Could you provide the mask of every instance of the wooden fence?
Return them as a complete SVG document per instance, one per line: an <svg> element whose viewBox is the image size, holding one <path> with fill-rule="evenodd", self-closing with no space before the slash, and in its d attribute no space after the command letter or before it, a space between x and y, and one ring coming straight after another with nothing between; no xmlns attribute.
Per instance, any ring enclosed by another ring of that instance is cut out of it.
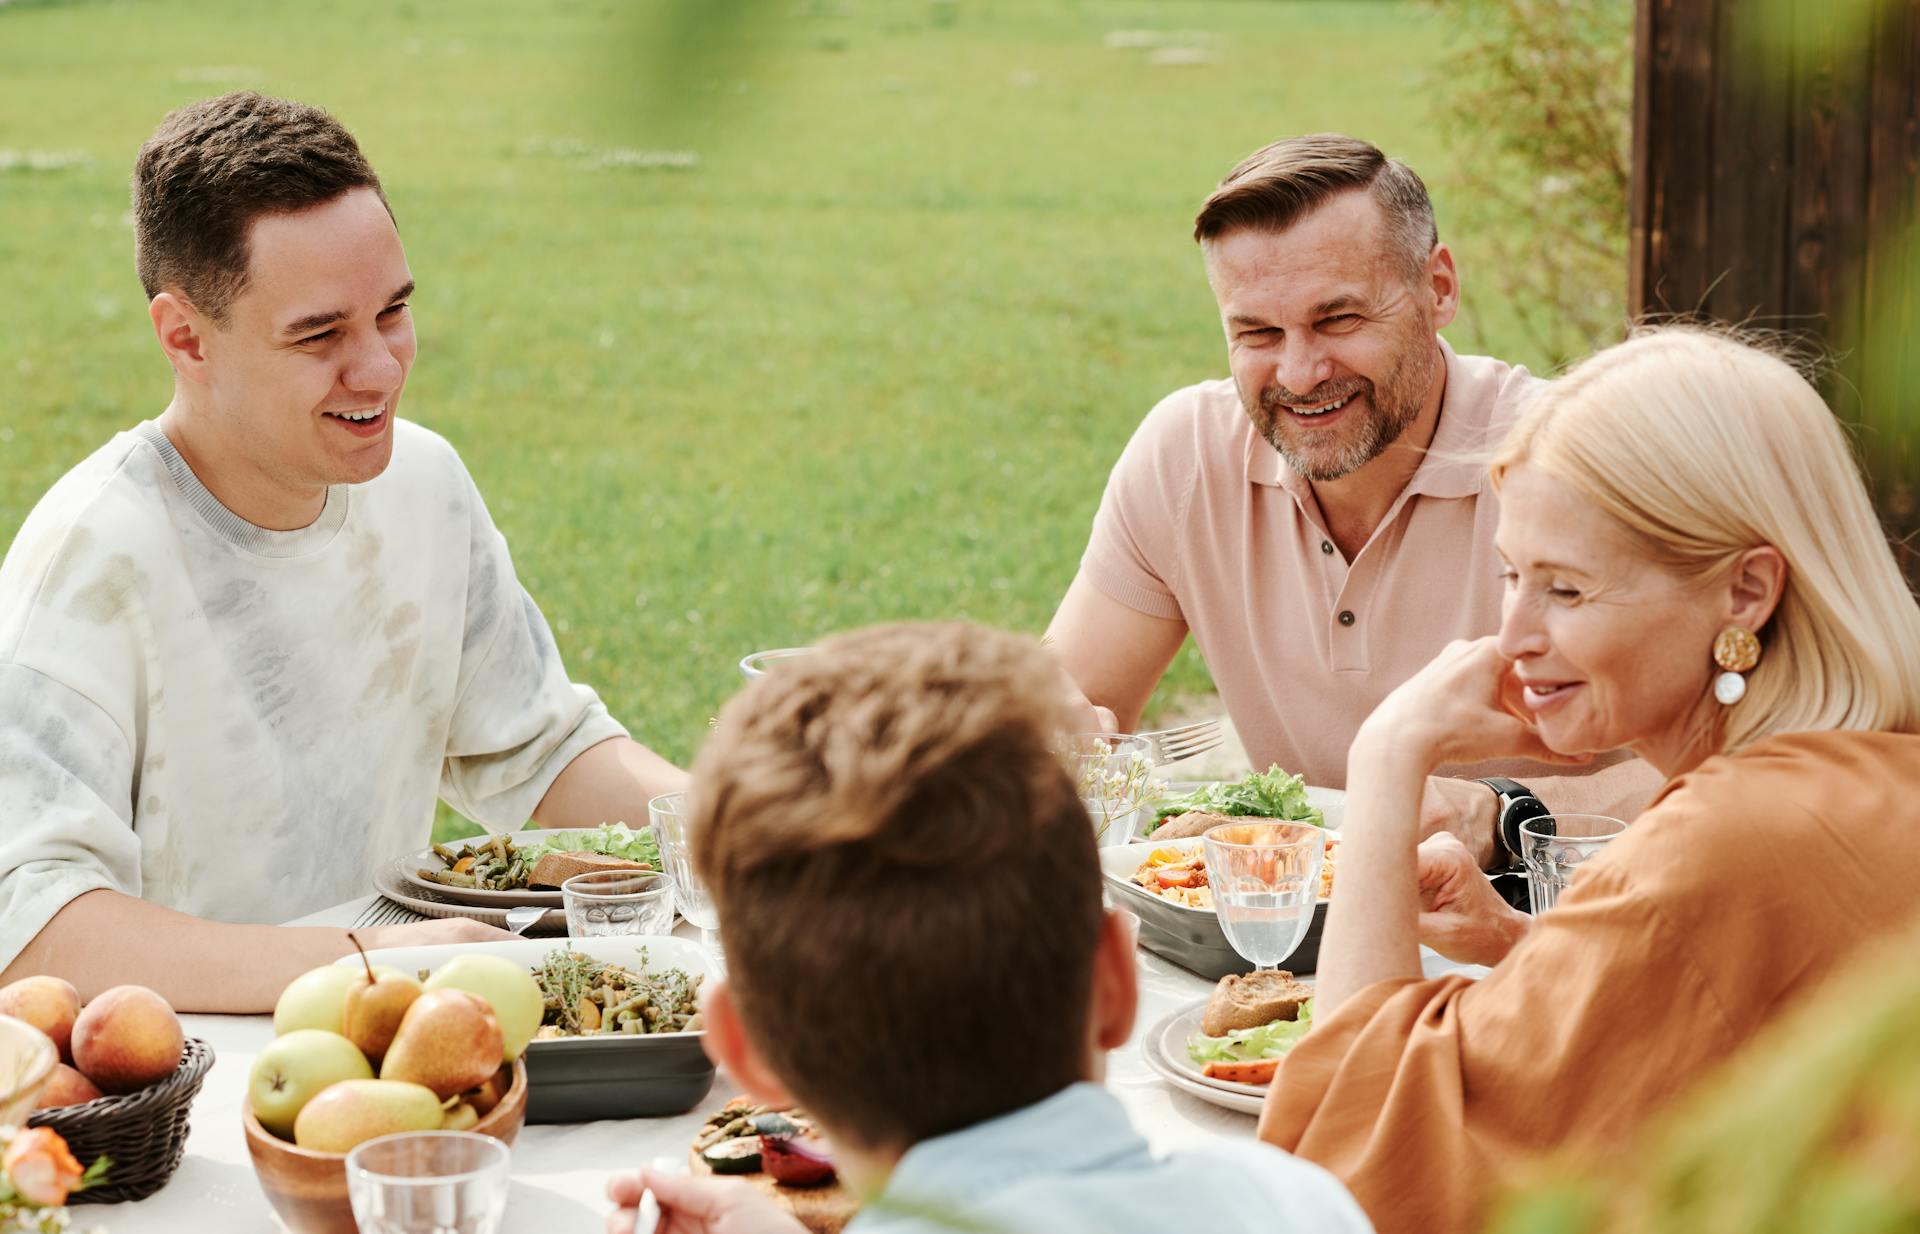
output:
<svg viewBox="0 0 1920 1234"><path fill-rule="evenodd" d="M1834 362L1823 389L1838 414L1854 427L1888 530L1900 540L1907 575L1920 582L1920 0L1638 0L1629 305L1634 314L1682 314L1799 332L1823 344Z"/></svg>

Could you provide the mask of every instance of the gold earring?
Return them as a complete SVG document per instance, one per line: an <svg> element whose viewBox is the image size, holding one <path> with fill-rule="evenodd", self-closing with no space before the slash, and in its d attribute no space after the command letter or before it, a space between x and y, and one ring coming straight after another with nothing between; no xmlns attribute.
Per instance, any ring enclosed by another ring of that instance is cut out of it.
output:
<svg viewBox="0 0 1920 1234"><path fill-rule="evenodd" d="M1713 691L1716 698L1723 705L1731 706L1743 699L1746 689L1744 674L1754 668L1760 658L1761 644L1751 631L1735 625L1723 630L1714 641L1712 654L1715 664L1723 670L1714 680Z"/></svg>

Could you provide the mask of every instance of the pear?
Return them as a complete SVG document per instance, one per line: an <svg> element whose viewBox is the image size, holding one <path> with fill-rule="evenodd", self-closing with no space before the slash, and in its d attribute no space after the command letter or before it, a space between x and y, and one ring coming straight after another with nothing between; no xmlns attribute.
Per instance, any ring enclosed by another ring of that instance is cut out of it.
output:
<svg viewBox="0 0 1920 1234"><path fill-rule="evenodd" d="M425 991L408 1007L385 1054L380 1077L425 1085L443 1100L481 1085L500 1068L504 1047L500 1024L485 1000L459 989Z"/></svg>
<svg viewBox="0 0 1920 1234"><path fill-rule="evenodd" d="M473 1106L479 1116L484 1117L492 1111L505 1096L511 1086L512 1070L503 1066L477 1088L464 1094L464 1100Z"/></svg>
<svg viewBox="0 0 1920 1234"><path fill-rule="evenodd" d="M343 1034L377 1067L388 1049L406 1012L423 991L421 983L413 977L394 971L376 974L357 938L349 932L348 938L360 955L365 967L365 980L357 982L346 991L343 1010Z"/></svg>
<svg viewBox="0 0 1920 1234"><path fill-rule="evenodd" d="M469 952L455 958L432 973L423 984L426 990L446 988L463 989L486 1000L501 1024L505 1046L503 1062L511 1062L519 1056L539 1028L545 1011L545 1000L540 986L527 967L495 955Z"/></svg>
<svg viewBox="0 0 1920 1234"><path fill-rule="evenodd" d="M463 1131L470 1130L479 1123L479 1115L471 1104L463 1101L455 1104L446 1110L443 1116L441 1130L452 1131Z"/></svg>
<svg viewBox="0 0 1920 1234"><path fill-rule="evenodd" d="M420 1085L382 1079L336 1081L302 1106L294 1125L294 1140L300 1148L318 1152L345 1153L366 1140L400 1132L437 1130L444 1119L438 1097Z"/></svg>

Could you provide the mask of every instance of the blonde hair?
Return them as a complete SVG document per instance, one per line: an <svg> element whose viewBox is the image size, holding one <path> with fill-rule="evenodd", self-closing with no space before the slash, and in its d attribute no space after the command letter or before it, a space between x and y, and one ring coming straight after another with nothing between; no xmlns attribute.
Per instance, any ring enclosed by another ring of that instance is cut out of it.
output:
<svg viewBox="0 0 1920 1234"><path fill-rule="evenodd" d="M1900 573L1842 429L1815 389L1786 361L1728 334L1695 325L1638 329L1627 341L1595 354L1549 385L1518 422L1491 464L1496 487L1507 470L1524 462L1568 484L1618 522L1654 563L1684 580L1707 584L1725 577L1742 553L1766 544L1781 552L1788 570L1779 603L1760 635L1763 652L1739 704L1710 708L1721 726L1710 747L1725 754L1777 733L1831 730L1920 732L1920 606Z"/></svg>

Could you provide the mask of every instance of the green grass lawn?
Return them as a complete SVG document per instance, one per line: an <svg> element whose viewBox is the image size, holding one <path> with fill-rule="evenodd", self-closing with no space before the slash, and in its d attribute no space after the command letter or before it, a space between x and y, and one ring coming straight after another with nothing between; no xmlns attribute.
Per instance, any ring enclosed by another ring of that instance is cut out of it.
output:
<svg viewBox="0 0 1920 1234"><path fill-rule="evenodd" d="M0 185L0 545L48 485L116 430L160 411L171 390L132 269L126 185L134 152L168 108L240 85L327 105L355 131L385 180L420 287L414 305L421 346L407 411L460 447L578 679L592 683L640 738L678 761L690 757L746 653L881 619L962 616L1038 632L1072 575L1108 469L1140 417L1166 390L1224 372L1224 345L1188 227L1198 200L1241 155L1276 136L1335 127L1371 138L1427 174L1447 234L1447 145L1430 126L1432 72L1448 31L1432 9L1385 2L847 0L762 6L768 50L682 95L680 113L635 107L639 27L628 4L549 0L333 4L312 10L218 0L0 4L0 152ZM1457 326L1455 344L1529 360L1507 314L1475 300L1487 338ZM1161 697L1208 688L1190 647ZM1452 235L1473 302L1475 237ZM647 166L659 152L694 154L692 167Z"/></svg>

